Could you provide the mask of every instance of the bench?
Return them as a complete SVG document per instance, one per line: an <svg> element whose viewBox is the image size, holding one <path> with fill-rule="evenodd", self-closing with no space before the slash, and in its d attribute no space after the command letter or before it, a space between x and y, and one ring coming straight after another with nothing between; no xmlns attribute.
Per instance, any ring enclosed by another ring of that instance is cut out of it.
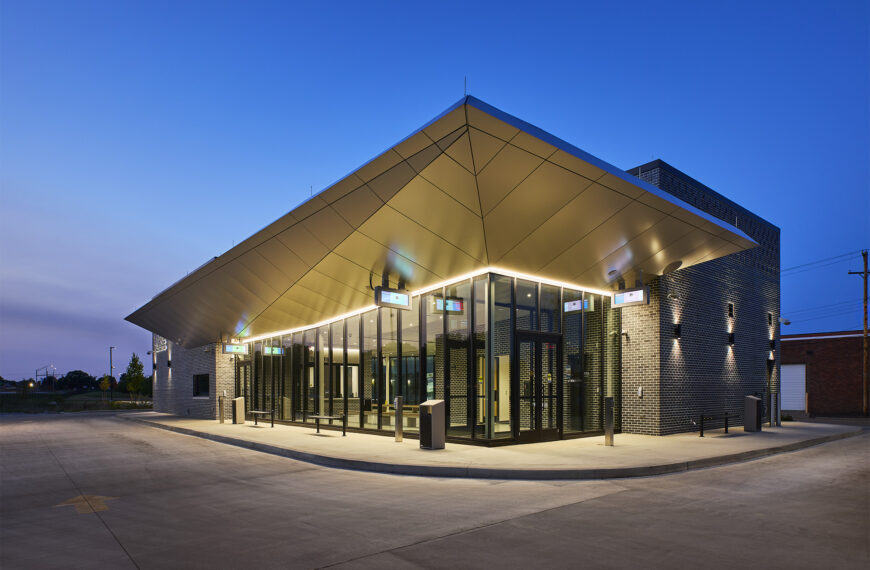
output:
<svg viewBox="0 0 870 570"><path fill-rule="evenodd" d="M724 419L724 423L725 433L728 434L728 424L730 416L727 412L719 414L704 414L702 413L699 417L699 421L700 433L699 437L704 437L704 424L705 420L711 421L716 420Z"/></svg>
<svg viewBox="0 0 870 570"><path fill-rule="evenodd" d="M315 420L317 434L321 433L320 432L320 420L338 420L342 421L342 436L346 436L347 418L346 413L341 415L308 415L307 418Z"/></svg>
<svg viewBox="0 0 870 570"><path fill-rule="evenodd" d="M259 416L264 416L268 415L271 419L271 427L274 428L274 410L249 410L249 414L253 415L255 426L258 425L257 421Z"/></svg>

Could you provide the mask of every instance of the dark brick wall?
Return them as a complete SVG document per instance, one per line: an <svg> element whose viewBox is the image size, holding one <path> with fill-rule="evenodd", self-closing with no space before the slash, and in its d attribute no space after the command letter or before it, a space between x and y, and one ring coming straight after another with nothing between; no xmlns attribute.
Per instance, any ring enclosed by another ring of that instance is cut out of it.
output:
<svg viewBox="0 0 870 570"><path fill-rule="evenodd" d="M622 317L621 345L622 351L622 430L627 433L658 435L660 431L660 374L659 281L653 281L650 285L650 303L646 305L631 306L620 309ZM642 389L642 395L639 395L638 389Z"/></svg>
<svg viewBox="0 0 870 570"><path fill-rule="evenodd" d="M863 412L863 368L862 364L863 352L863 339L859 336L852 337L804 340L791 340L787 337L782 338L782 364L806 364L806 386L808 397L808 413L817 415L834 414L851 414ZM861 331L855 331L851 334L860 334ZM805 335L794 335L801 338Z"/></svg>
<svg viewBox="0 0 870 570"><path fill-rule="evenodd" d="M658 425L645 414L644 405L636 404L634 417L625 412L622 417L640 433L670 434L695 429L691 420L703 412L728 412L742 417L744 395L767 397L768 387L776 394L779 389L780 350L778 341L774 351L770 351L770 339L779 339L779 229L766 221L663 162L655 161L628 172L686 202L740 229L759 243L758 247L679 270L653 281L651 288L654 293L649 311L633 320L629 343L623 339L623 351L630 350L631 332L657 340L659 348L659 412ZM649 372L623 357L623 402L630 406L636 396L630 387L651 381L646 377ZM681 339L674 341L673 327L678 321L681 325ZM729 347L728 332L735 332L735 345ZM728 303L734 305L734 317L728 317ZM629 319L631 307L624 310L623 320Z"/></svg>

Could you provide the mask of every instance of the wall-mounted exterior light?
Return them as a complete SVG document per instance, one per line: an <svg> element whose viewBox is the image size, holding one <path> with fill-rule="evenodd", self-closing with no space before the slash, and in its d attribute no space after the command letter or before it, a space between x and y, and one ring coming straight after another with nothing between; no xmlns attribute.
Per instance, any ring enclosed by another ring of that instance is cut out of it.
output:
<svg viewBox="0 0 870 570"><path fill-rule="evenodd" d="M674 326L674 338L676 339L680 339L681 337L681 323L676 323Z"/></svg>
<svg viewBox="0 0 870 570"><path fill-rule="evenodd" d="M729 346L733 346L735 342L735 334L732 332L728 334L728 342Z"/></svg>
<svg viewBox="0 0 870 570"><path fill-rule="evenodd" d="M776 346L776 342L775 339L771 339L769 344L770 346L770 350L773 351L774 351Z"/></svg>
<svg viewBox="0 0 870 570"><path fill-rule="evenodd" d="M773 314L769 312L768 315L768 324L771 325L773 324Z"/></svg>
<svg viewBox="0 0 870 570"><path fill-rule="evenodd" d="M171 360L167 360L167 368L171 368Z"/></svg>
<svg viewBox="0 0 870 570"><path fill-rule="evenodd" d="M734 315L734 307L733 303L728 303L727 310L728 308L728 317L733 317Z"/></svg>

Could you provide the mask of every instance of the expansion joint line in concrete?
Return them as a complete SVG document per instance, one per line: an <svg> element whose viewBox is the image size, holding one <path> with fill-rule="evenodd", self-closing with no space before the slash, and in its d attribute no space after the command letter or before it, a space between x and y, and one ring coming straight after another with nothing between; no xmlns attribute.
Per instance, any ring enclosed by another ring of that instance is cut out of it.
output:
<svg viewBox="0 0 870 570"><path fill-rule="evenodd" d="M80 496L86 501L91 508L93 514L99 519L102 524L134 566L138 569L140 568L132 556L106 522L101 515L99 511L95 506L91 504L84 492L66 469L62 463L51 448L48 442L47 443L37 429L36 434L42 444L49 453Z"/></svg>
<svg viewBox="0 0 870 570"><path fill-rule="evenodd" d="M482 524L472 527L458 530L434 537L427 538L368 554L318 567L316 569L329 568L350 563L420 545L430 543L447 538L466 534L491 527L533 516L539 515L560 509L592 501L627 491L630 489L611 482L609 484L620 488L614 492L578 500L535 511Z"/></svg>

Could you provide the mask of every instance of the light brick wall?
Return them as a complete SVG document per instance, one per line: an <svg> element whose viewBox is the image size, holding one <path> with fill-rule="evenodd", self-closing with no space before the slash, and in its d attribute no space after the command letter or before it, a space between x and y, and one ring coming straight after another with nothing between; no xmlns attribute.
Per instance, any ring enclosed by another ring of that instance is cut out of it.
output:
<svg viewBox="0 0 870 570"><path fill-rule="evenodd" d="M231 406L229 402L234 395L234 366L233 357L220 353L220 344L213 344L188 350L169 341L167 350L157 354L157 367L154 374L154 410L180 416L207 419L214 419L218 417L218 398L226 389L228 398L225 407L226 420L231 419ZM209 374L209 396L193 396L193 376L198 374ZM171 367L167 365L171 359Z"/></svg>

